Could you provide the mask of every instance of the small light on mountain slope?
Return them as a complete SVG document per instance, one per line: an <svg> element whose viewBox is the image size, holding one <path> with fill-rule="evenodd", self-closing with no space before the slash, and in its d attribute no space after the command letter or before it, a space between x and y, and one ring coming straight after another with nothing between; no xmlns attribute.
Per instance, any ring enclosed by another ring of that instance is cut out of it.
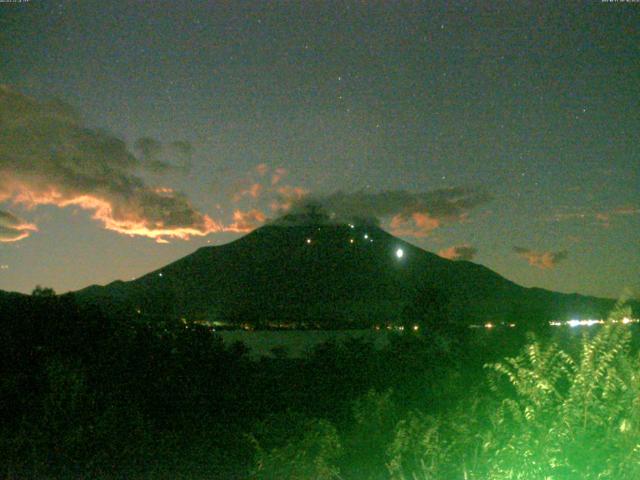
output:
<svg viewBox="0 0 640 480"><path fill-rule="evenodd" d="M404 252L402 248L398 248L395 253L397 258L400 259L404 257Z"/></svg>

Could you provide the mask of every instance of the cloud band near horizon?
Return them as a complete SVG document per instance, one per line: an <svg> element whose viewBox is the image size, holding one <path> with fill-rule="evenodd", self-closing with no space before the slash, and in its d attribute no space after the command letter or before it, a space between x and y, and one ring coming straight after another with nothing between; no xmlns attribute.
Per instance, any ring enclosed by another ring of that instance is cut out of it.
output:
<svg viewBox="0 0 640 480"><path fill-rule="evenodd" d="M222 230L220 224L208 216L197 211L186 196L169 188L154 188L148 185L136 174L136 170L145 167L144 163L128 150L124 141L106 133L88 128L81 122L80 117L70 106L58 101L42 102L0 85L0 200L30 208L40 205L76 206L92 212L92 217L109 230L132 236L145 236L161 241L171 238L186 239ZM14 239L25 238L31 231L35 231L35 226L25 223L20 233ZM159 165L154 148L146 143L147 156ZM185 152L188 146L181 144L172 146ZM3 238L11 236L3 224Z"/></svg>

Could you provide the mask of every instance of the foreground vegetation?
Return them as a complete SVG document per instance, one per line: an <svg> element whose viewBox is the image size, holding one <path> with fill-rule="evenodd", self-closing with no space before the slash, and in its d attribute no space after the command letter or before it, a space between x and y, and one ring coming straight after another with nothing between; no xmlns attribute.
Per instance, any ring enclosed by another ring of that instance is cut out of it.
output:
<svg viewBox="0 0 640 480"><path fill-rule="evenodd" d="M381 351L362 339L319 345L303 359L293 359L276 350L272 356L253 359L242 344L226 345L208 328L169 321L151 323L139 318L111 318L107 312L79 308L71 296L58 297L41 290L31 297L16 300L2 315L0 339L0 475L9 478L64 478L379 479L640 479L640 362L627 327L611 323L575 342L559 343L548 335L538 338L510 329L483 340L478 333L445 325L393 337Z"/></svg>

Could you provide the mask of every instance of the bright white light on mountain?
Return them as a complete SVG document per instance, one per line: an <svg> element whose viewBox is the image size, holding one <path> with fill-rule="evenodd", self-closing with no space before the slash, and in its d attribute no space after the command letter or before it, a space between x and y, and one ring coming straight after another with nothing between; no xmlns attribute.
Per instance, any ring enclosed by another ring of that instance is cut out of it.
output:
<svg viewBox="0 0 640 480"><path fill-rule="evenodd" d="M306 241L307 244L311 244L312 240L309 238L307 238Z"/></svg>
<svg viewBox="0 0 640 480"><path fill-rule="evenodd" d="M364 239L368 239L369 238L368 234L364 234Z"/></svg>
<svg viewBox="0 0 640 480"><path fill-rule="evenodd" d="M159 277L163 277L163 273L159 273L158 275Z"/></svg>
<svg viewBox="0 0 640 480"><path fill-rule="evenodd" d="M571 327L576 327L580 325L580 320L574 319L570 320L566 323Z"/></svg>
<svg viewBox="0 0 640 480"><path fill-rule="evenodd" d="M396 257L400 259L401 258L403 258L404 254L404 252L402 248L398 248L396 251Z"/></svg>

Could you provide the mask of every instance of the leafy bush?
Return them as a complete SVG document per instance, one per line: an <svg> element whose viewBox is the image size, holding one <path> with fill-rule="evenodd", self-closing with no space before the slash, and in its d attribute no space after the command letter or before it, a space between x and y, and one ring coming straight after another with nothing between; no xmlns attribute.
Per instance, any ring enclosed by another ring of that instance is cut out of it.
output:
<svg viewBox="0 0 640 480"><path fill-rule="evenodd" d="M543 343L532 337L520 354L485 366L489 372L489 394L464 409L461 404L447 412L434 416L413 412L398 423L394 439L388 450L388 471L393 479L430 479L459 478L483 480L516 480L613 479L640 478L640 357L631 351L631 329L612 320L624 316L618 312L593 335L585 334L577 352L571 355L554 343Z"/></svg>
<svg viewBox="0 0 640 480"><path fill-rule="evenodd" d="M355 400L352 405L352 416L344 434L344 447L345 454L341 460L342 470L346 478L374 479L381 478L381 473L385 473L385 452L389 443L393 438L395 426L398 420L398 409L392 397L392 390L381 392L371 390Z"/></svg>
<svg viewBox="0 0 640 480"><path fill-rule="evenodd" d="M255 468L251 478L257 479L278 479L305 480L309 479L328 480L340 478L338 469L335 463L341 452L341 444L335 427L327 420L310 419L288 412L288 414L272 418L272 422L263 422L258 428L258 435L266 438L273 443L274 439L278 446L264 447L256 436L251 436L256 449ZM283 420L286 418L291 421L288 428Z"/></svg>
<svg viewBox="0 0 640 480"><path fill-rule="evenodd" d="M553 344L545 348L536 342L529 344L519 356L489 366L500 379L506 379L511 389L496 412L491 440L484 446L489 475L493 479L566 478L638 478L640 474L640 418L638 409L640 401L639 357L630 355L630 330L609 322L592 338L584 336L579 356L575 360ZM494 382L493 387L497 393L505 391Z"/></svg>

